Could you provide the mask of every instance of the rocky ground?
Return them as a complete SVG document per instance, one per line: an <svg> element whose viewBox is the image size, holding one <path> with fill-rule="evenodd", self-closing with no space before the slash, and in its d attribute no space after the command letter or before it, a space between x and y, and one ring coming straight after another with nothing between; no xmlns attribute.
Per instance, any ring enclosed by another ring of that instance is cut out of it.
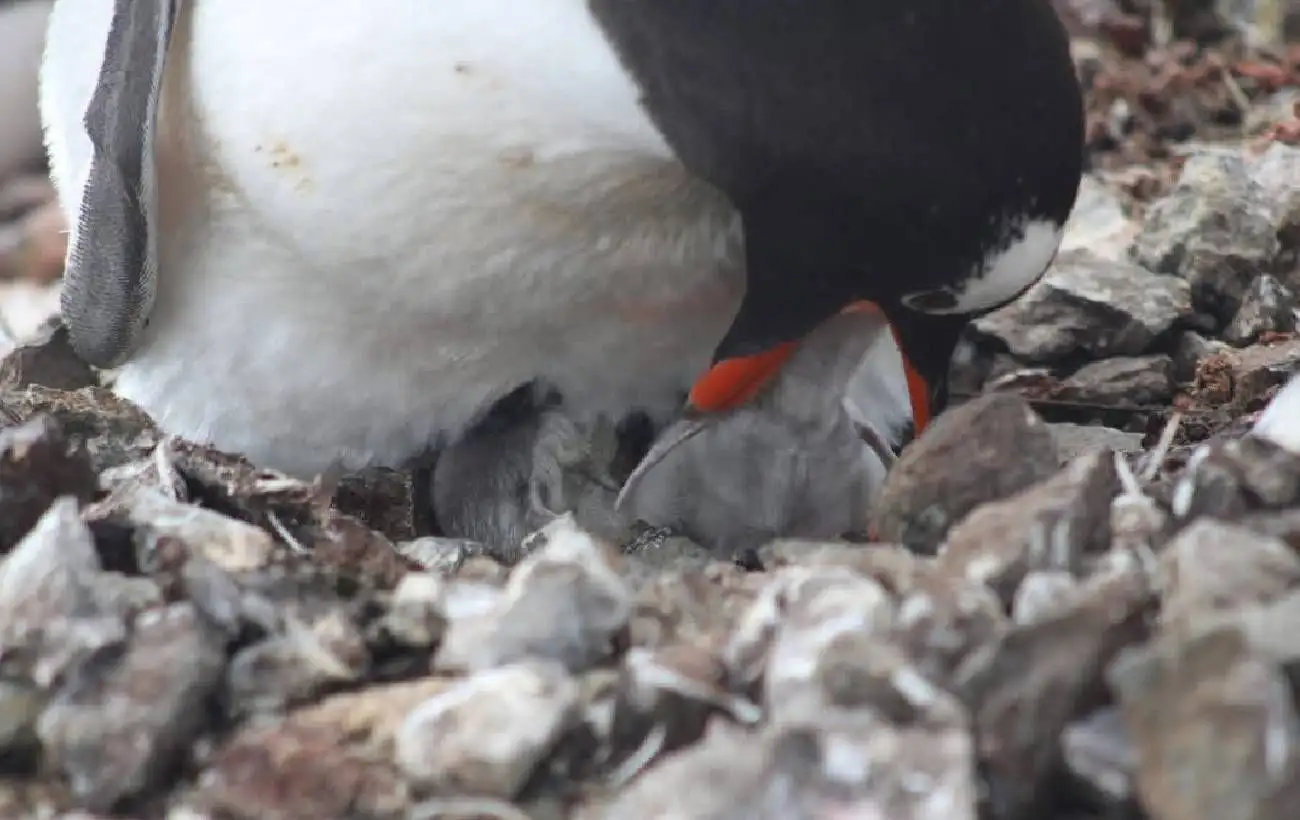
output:
<svg viewBox="0 0 1300 820"><path fill-rule="evenodd" d="M1300 788L1300 383L1279 402L1277 391L1300 367L1296 293L1300 292L1300 49L1244 47L1235 33L1262 34L1190 1L1153 18L1145 5L1063 0L1089 104L1089 174L1063 252L1047 278L1020 301L975 323L953 371L960 403L906 451L874 505L874 544L774 542L738 565L670 533L648 531L629 544L605 544L561 517L508 556L420 538L411 477L389 470L309 485L163 435L71 356L62 330L46 325L0 367L0 818L372 818L796 818L1061 820L1295 818ZM47 282L59 228L33 193L23 222L0 234L0 271Z"/></svg>

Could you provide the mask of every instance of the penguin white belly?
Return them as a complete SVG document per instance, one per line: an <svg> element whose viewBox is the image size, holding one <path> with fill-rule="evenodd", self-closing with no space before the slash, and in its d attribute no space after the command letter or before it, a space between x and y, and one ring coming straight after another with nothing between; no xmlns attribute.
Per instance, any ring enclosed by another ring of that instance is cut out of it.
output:
<svg viewBox="0 0 1300 820"><path fill-rule="evenodd" d="M637 101L638 93L580 0L192 0L178 21L163 90L157 145L161 221L157 299L139 350L119 369L117 391L149 411L168 431L246 454L260 463L297 473L400 462L443 436L455 437L500 396L534 377L555 385L577 415L667 409L703 368L736 311L743 286L740 219L719 192L687 176ZM43 73L42 103L53 170L66 213L75 219L91 153L81 121L95 84L111 14L110 0L58 0Z"/></svg>

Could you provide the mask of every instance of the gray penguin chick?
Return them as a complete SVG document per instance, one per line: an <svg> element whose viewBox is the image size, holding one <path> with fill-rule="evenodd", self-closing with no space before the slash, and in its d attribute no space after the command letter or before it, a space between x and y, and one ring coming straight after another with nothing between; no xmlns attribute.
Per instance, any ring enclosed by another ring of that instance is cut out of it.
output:
<svg viewBox="0 0 1300 820"><path fill-rule="evenodd" d="M618 442L613 426L603 422L585 423L572 419L560 406L514 413L506 422L479 427L441 452L433 472L430 500L440 529L510 554L525 538L565 513L571 513L580 526L600 537L619 544L629 537L633 518L614 509L619 483L609 472L617 456Z"/></svg>
<svg viewBox="0 0 1300 820"><path fill-rule="evenodd" d="M560 406L526 411L475 431L441 453L434 472L431 499L439 525L448 532L509 552L558 515L571 511L582 527L616 544L632 538L636 522L673 528L721 554L735 553L779 536L827 538L863 530L870 498L886 474L886 462L861 434L865 427L896 449L911 424L911 410L901 358L891 334L879 316L857 313L838 316L809 337L766 392L752 403L717 419L656 462L616 508L620 476L613 468L621 446L611 425L592 426L572 419Z"/></svg>
<svg viewBox="0 0 1300 820"><path fill-rule="evenodd" d="M712 423L673 449L624 494L622 509L649 525L669 527L720 553L729 554L760 546L775 537L832 538L865 530L869 501L886 474L885 458L863 438L861 427L868 427L896 449L911 423L911 410L901 357L884 321L876 314L847 313L834 318L808 337L772 385L752 402Z"/></svg>

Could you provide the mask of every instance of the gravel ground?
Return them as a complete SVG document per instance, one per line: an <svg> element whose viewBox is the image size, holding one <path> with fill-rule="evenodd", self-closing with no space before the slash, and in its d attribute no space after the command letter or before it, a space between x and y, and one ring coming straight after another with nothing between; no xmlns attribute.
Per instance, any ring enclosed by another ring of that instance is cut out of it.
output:
<svg viewBox="0 0 1300 820"><path fill-rule="evenodd" d="M1061 254L1046 278L1019 301L974 323L953 368L958 404L905 451L872 506L872 543L777 541L735 562L664 530L598 538L564 515L510 550L420 537L419 482L399 470L304 483L160 433L73 357L58 324L41 324L56 301L61 228L41 179L12 179L0 192L0 271L35 307L0 298L12 334L24 340L0 364L0 818L284 820L470 818L1033 820L1295 818L1300 780L1300 379L1281 392L1300 365L1296 294L1300 292L1300 51L1281 39L1293 26L1272 4L1172 3L1158 15L1141 3L1063 0L1089 102L1089 172Z"/></svg>

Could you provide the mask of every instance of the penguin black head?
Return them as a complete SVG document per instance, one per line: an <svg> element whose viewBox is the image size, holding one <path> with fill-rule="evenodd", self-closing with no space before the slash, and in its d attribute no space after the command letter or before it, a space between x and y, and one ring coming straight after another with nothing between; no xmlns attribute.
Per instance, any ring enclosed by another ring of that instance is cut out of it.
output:
<svg viewBox="0 0 1300 820"><path fill-rule="evenodd" d="M706 414L735 407L757 393L811 330L839 312L873 305L888 317L906 363L918 433L943 402L946 371L961 332L972 318L1009 302L1039 279L1052 261L1077 193L1083 162L1083 104L1065 32L1050 3L1039 0L911 0L905 3L836 0L590 0L593 12L641 88L645 107L685 167L724 190L743 214L748 288L736 317L690 397L691 407Z"/></svg>

